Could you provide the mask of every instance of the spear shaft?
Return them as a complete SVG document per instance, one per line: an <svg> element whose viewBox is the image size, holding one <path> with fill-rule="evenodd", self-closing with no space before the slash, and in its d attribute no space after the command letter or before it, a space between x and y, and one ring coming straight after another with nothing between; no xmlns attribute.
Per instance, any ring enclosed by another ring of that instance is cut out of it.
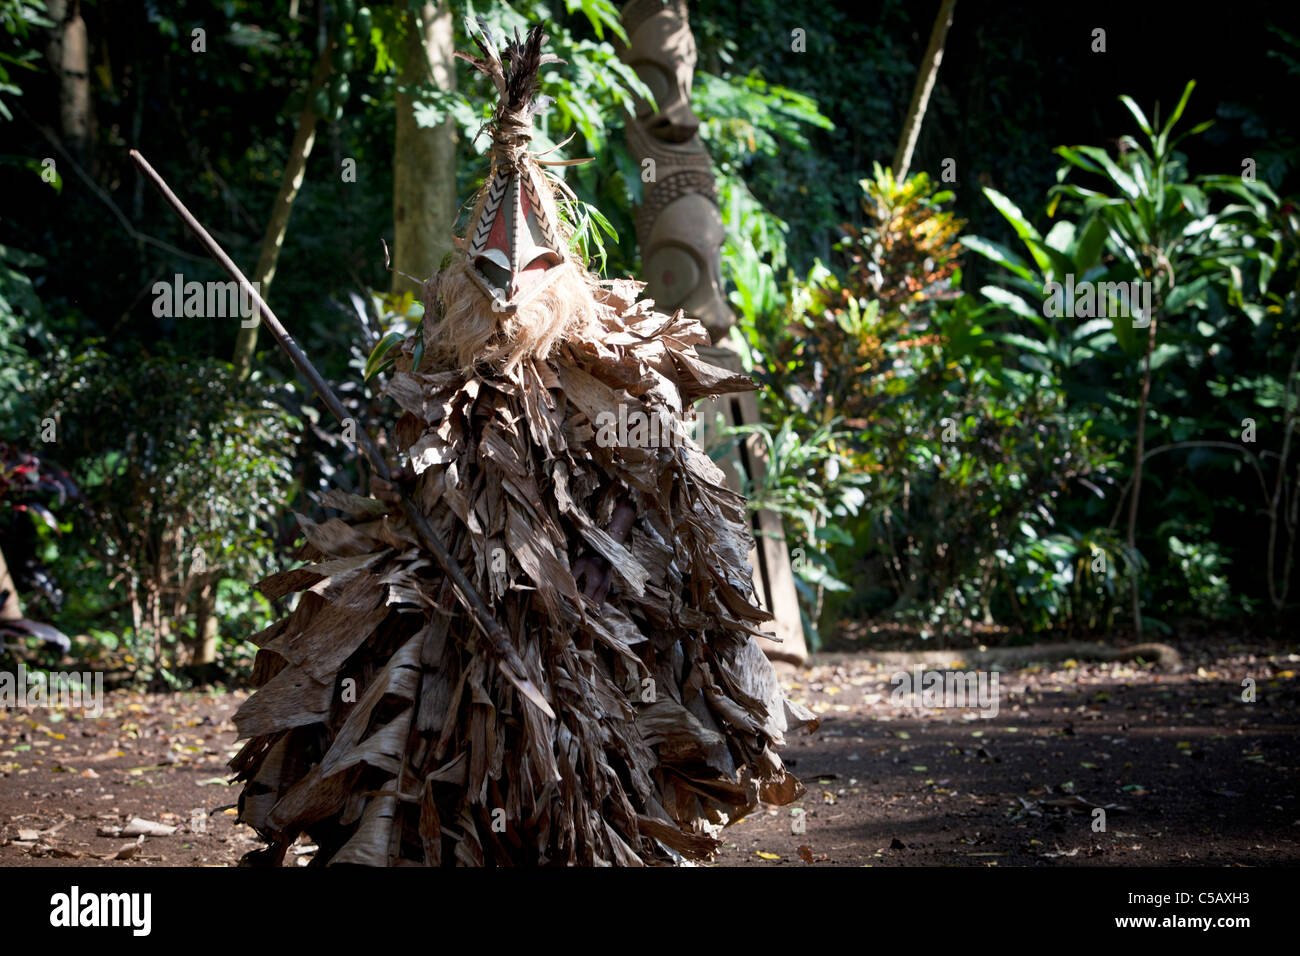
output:
<svg viewBox="0 0 1300 956"><path fill-rule="evenodd" d="M427 518L403 488L398 487L404 512L424 546L435 558L454 586L455 591L493 647L502 673L520 693L553 720L555 715L545 698L527 676L523 664L505 632L459 565L446 550ZM138 167L221 267L257 305L261 321L296 367L307 379L320 399L342 425L351 418L335 393L247 278L141 154L133 149L128 153ZM358 443L376 475L386 482L392 483L391 469L367 430L357 428Z"/></svg>

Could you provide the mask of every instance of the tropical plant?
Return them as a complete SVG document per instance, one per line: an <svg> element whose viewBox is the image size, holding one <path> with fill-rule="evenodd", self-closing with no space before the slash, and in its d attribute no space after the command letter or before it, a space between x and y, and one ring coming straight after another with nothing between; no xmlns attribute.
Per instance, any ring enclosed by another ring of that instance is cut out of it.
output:
<svg viewBox="0 0 1300 956"><path fill-rule="evenodd" d="M795 430L792 418L787 418L775 430L767 421L723 430L723 441L710 453L718 457L742 440L757 441L764 466L760 481L741 471L744 493L751 511L769 510L781 516L797 589L800 595L803 628L814 650L822 643L819 626L826 592L846 592L850 590L829 550L831 545L852 546L853 540L843 528L857 516L866 498L861 488L867 476L854 470L845 450L848 433L836 430L838 422L833 420L803 434Z"/></svg>
<svg viewBox="0 0 1300 956"><path fill-rule="evenodd" d="M827 587L841 606L874 611L913 621L926 633L962 620L990 620L995 611L1018 617L1029 629L1068 625L1072 606L1065 599L1026 611L1015 595L1031 593L1033 548L1054 531L1056 505L1084 482L1100 480L1106 461L1083 419L1067 414L1061 378L1002 366L1000 341L985 327L1000 311L959 293L960 222L944 206L953 198L921 172L900 182L879 165L862 185L867 226L847 226L838 250L846 267L842 278L821 265L789 293L792 306L786 325L746 323L745 334L765 358L754 369L770 386L766 413L779 424L767 430L770 454L794 459L787 449L799 449L804 470L790 469L815 494L848 474L855 507L819 516L823 524L798 542L806 584L830 570L836 583ZM1076 581L1067 566L1052 591L1066 593ZM810 614L825 613L821 592L813 590ZM856 596L837 583L851 578Z"/></svg>
<svg viewBox="0 0 1300 956"><path fill-rule="evenodd" d="M230 363L185 361L167 358L117 359L91 346L68 362L53 368L41 387L43 405L58 425L58 438L48 452L65 463L85 495L85 505L73 518L84 547L77 575L91 569L102 578L98 599L75 609L79 625L117 621L115 607L129 606L131 632L148 650L150 667L159 678L187 659L175 645L185 636L197 642L188 660L205 664L216 648L200 648L221 578L254 580L273 569L278 558L279 516L297 486L291 460L302 423L285 409L287 397L257 381L239 382ZM126 601L113 601L113 595L124 592Z"/></svg>
<svg viewBox="0 0 1300 956"><path fill-rule="evenodd" d="M1075 203L1077 222L1061 221L1044 237L1007 198L988 188L985 194L1011 225L1029 253L1026 259L991 241L970 237L966 246L998 263L1011 274L1003 285L981 289L986 298L1010 309L1029 333L1007 332L1001 340L1021 350L1021 365L1062 375L1070 370L1067 387L1076 402L1099 404L1112 398L1122 402L1137 419L1129 440L1117 422L1110 422L1113 435L1126 446L1133 463L1127 493L1126 550L1135 555L1152 404L1153 374L1172 362L1194 365L1235 308L1258 324L1265 316L1261 296L1278 264L1281 237L1261 226L1278 199L1266 185L1240 177L1208 176L1191 178L1178 144L1210 127L1208 120L1174 136L1195 85L1190 81L1166 122L1152 122L1129 96L1119 98L1137 122L1142 138L1121 136L1116 156L1094 146L1061 146L1055 152L1064 159L1047 211L1052 216L1062 199ZM1130 599L1135 629L1142 631L1140 561L1133 560ZM1069 290L1084 289L1095 309L1076 318ZM1099 189L1064 181L1071 172L1090 175ZM1195 312L1205 314L1200 323L1170 321ZM1247 266L1258 266L1252 280L1247 280Z"/></svg>
<svg viewBox="0 0 1300 956"><path fill-rule="evenodd" d="M46 16L42 6L23 0L0 0L0 27L3 31L3 38L0 42L0 119L13 120L13 114L3 100L7 96L22 96L22 91L17 82L17 74L13 71L35 71L41 55L29 38L34 32L55 26Z"/></svg>

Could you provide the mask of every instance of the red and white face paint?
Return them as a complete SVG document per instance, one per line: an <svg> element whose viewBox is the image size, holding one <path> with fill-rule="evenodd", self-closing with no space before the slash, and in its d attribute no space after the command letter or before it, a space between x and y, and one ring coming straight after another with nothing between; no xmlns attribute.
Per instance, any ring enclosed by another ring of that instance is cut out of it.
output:
<svg viewBox="0 0 1300 956"><path fill-rule="evenodd" d="M547 286L567 261L563 243L556 228L554 205L544 184L538 184L536 172L526 166L520 169L497 166L481 199L469 234L468 255L471 267L470 273L485 294L494 300L494 309L511 313Z"/></svg>

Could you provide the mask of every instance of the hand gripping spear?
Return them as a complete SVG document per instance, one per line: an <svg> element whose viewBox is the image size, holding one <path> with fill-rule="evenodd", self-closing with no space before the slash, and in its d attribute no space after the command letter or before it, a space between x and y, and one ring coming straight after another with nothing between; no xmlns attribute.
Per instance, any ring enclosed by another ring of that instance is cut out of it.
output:
<svg viewBox="0 0 1300 956"><path fill-rule="evenodd" d="M466 576L442 544L428 520L404 490L400 489L403 510L423 545L435 558L452 583L454 590L490 643L502 675L528 700L551 719L556 718L552 708L527 675L523 664L504 630ZM230 277L238 282L242 292L256 302L262 322L301 373L306 377L321 400L341 423L350 418L340 400L246 277L138 151L131 150L129 155L142 172ZM357 431L358 442L376 475L390 483L392 476L387 462L366 430Z"/></svg>

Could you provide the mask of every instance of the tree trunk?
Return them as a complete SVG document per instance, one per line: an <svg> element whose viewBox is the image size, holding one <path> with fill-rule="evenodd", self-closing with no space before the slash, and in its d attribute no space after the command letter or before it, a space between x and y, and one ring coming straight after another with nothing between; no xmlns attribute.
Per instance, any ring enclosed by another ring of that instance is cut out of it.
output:
<svg viewBox="0 0 1300 956"><path fill-rule="evenodd" d="M303 182L307 162L313 149L319 116L313 108L314 93L324 85L332 70L332 41L327 43L317 62L299 118L280 186L262 242L256 268L250 279L263 298L268 298L269 287L274 277L293 205ZM253 325L239 329L233 359L237 378L247 378L256 348L259 321L251 320Z"/></svg>
<svg viewBox="0 0 1300 956"><path fill-rule="evenodd" d="M934 23L928 47L921 65L901 137L894 160L893 169L895 179L900 182L906 179L930 95L936 79L943 53L946 35L952 22L956 0L942 0L941 6Z"/></svg>
<svg viewBox="0 0 1300 956"><path fill-rule="evenodd" d="M15 620L23 617L23 610L14 580L9 571L2 550L0 550L0 620Z"/></svg>
<svg viewBox="0 0 1300 956"><path fill-rule="evenodd" d="M1267 583L1269 596L1277 614L1281 614L1285 607L1293 567L1296 539L1296 512L1300 498L1300 488L1293 492L1289 502L1286 492L1291 439L1296 426L1297 404L1292 401L1292 391L1300 382L1297 378L1297 371L1300 367L1300 348L1293 355L1288 373L1284 395L1286 400L1283 422L1283 439L1274 491L1269 503L1268 515L1270 522L1267 550ZM1284 525L1288 534L1288 544L1280 578L1277 572L1276 553L1279 523ZM1297 388L1297 398L1300 398L1300 388ZM1300 481L1300 470L1296 477Z"/></svg>
<svg viewBox="0 0 1300 956"><path fill-rule="evenodd" d="M448 92L456 90L453 26L449 4L424 3L418 11L409 11L406 43L396 99L396 117L393 210L395 232L394 241L392 291L419 293L419 285L404 277L403 272L420 280L430 277L452 246L450 241L457 205L455 165L456 133L451 117L434 127L419 127L414 110L420 86L431 85Z"/></svg>
<svg viewBox="0 0 1300 956"><path fill-rule="evenodd" d="M1140 640L1143 632L1140 610L1140 570L1135 558L1136 552L1135 544L1136 524L1143 473L1143 463L1145 451L1145 416L1151 384L1151 356L1155 342L1157 323L1154 314L1150 318L1148 341L1144 358L1144 374L1139 404L1135 451L1135 461L1132 493L1130 498L1126 542L1132 567L1132 612L1135 631Z"/></svg>
<svg viewBox="0 0 1300 956"><path fill-rule="evenodd" d="M86 25L80 14L79 0L47 0L46 6L49 17L54 23L47 48L47 56L59 83L59 109L61 134L70 152L84 164L92 136L92 116L89 80L89 49Z"/></svg>
<svg viewBox="0 0 1300 956"><path fill-rule="evenodd" d="M219 638L219 622L215 610L215 600L217 580L218 575L214 572L205 572L198 583L195 613L195 636L191 654L190 664L196 666L208 665L214 662Z"/></svg>

